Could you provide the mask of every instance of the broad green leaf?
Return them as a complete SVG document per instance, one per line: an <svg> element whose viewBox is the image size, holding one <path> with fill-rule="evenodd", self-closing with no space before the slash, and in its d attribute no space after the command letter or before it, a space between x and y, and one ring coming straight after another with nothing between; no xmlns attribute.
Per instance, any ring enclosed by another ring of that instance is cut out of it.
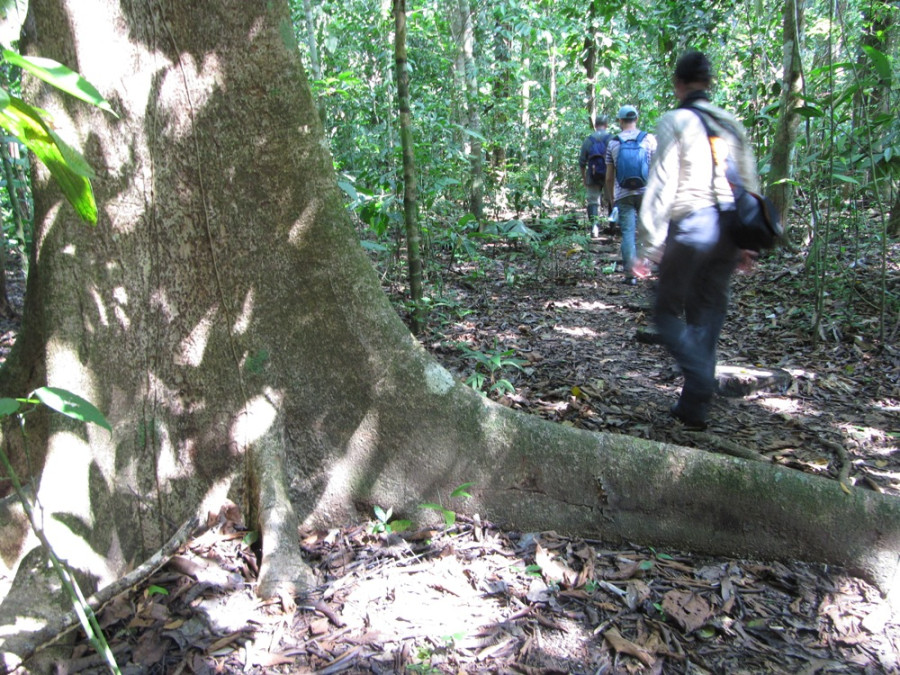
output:
<svg viewBox="0 0 900 675"><path fill-rule="evenodd" d="M17 413L20 407L20 403L14 399L8 398L0 398L0 417L9 416Z"/></svg>
<svg viewBox="0 0 900 675"><path fill-rule="evenodd" d="M816 118L824 116L824 112L819 108L811 105L806 105L795 108L795 112L799 115L808 118Z"/></svg>
<svg viewBox="0 0 900 675"><path fill-rule="evenodd" d="M450 497L463 497L470 498L473 496L467 492L467 489L475 483L469 482L459 485L451 494Z"/></svg>
<svg viewBox="0 0 900 675"><path fill-rule="evenodd" d="M833 179L843 182L856 185L860 185L859 180L846 175L834 173L832 176Z"/></svg>
<svg viewBox="0 0 900 675"><path fill-rule="evenodd" d="M888 82L892 79L892 75L890 61L889 57L880 51L869 45L864 45L862 48L872 62L875 69L881 79Z"/></svg>
<svg viewBox="0 0 900 675"><path fill-rule="evenodd" d="M365 249L369 251L378 252L385 252L389 250L387 247L379 243L367 240L361 240L360 245Z"/></svg>
<svg viewBox="0 0 900 675"><path fill-rule="evenodd" d="M338 187L352 200L357 200L359 196L353 184L348 181L338 180Z"/></svg>
<svg viewBox="0 0 900 675"><path fill-rule="evenodd" d="M111 431L111 426L100 411L91 403L77 395L64 389L52 387L41 387L30 394L35 397L48 407L66 416L86 423L90 422Z"/></svg>
<svg viewBox="0 0 900 675"><path fill-rule="evenodd" d="M815 68L810 71L810 77L816 77L819 75L828 73L830 71L837 71L843 69L848 69L853 68L855 64L849 61L842 62L838 62L817 68Z"/></svg>
<svg viewBox="0 0 900 675"><path fill-rule="evenodd" d="M8 93L5 89L0 88L0 109L4 108L9 105L10 101L10 97Z"/></svg>
<svg viewBox="0 0 900 675"><path fill-rule="evenodd" d="M8 105L0 110L0 124L13 134L23 143L46 165L65 196L82 219L91 224L97 224L97 209L90 182L92 175L89 165L77 151L71 148L51 130L42 118L39 110L14 97L10 97Z"/></svg>
<svg viewBox="0 0 900 675"><path fill-rule="evenodd" d="M410 520L402 520L398 519L393 521L389 524L390 528L393 533L400 533L409 530L412 524Z"/></svg>
<svg viewBox="0 0 900 675"><path fill-rule="evenodd" d="M169 591L163 587L156 585L152 585L147 588L146 594L149 598L154 595L169 595Z"/></svg>
<svg viewBox="0 0 900 675"><path fill-rule="evenodd" d="M25 56L4 48L2 53L6 60L44 81L73 96L98 107L119 118L108 102L95 87L82 76L54 60L42 57L35 57Z"/></svg>
<svg viewBox="0 0 900 675"><path fill-rule="evenodd" d="M482 135L470 129L458 124L453 124L453 126L460 130L465 134L477 139L483 143L487 144L488 140Z"/></svg>

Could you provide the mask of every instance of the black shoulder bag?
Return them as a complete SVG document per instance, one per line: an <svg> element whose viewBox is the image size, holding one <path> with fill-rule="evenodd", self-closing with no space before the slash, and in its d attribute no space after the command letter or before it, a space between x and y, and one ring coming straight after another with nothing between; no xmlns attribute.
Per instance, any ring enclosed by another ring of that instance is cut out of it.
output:
<svg viewBox="0 0 900 675"><path fill-rule="evenodd" d="M733 162L725 168L725 176L729 183L734 198L735 210L732 217L723 219L726 229L734 242L739 248L757 251L774 247L783 234L783 229L773 203L766 197L747 190L744 186L736 166ZM717 161L712 140L717 135L713 133L704 113L696 107L686 107L695 112L700 119L709 138L714 170L714 174L721 170L721 164ZM718 202L718 192L713 186Z"/></svg>

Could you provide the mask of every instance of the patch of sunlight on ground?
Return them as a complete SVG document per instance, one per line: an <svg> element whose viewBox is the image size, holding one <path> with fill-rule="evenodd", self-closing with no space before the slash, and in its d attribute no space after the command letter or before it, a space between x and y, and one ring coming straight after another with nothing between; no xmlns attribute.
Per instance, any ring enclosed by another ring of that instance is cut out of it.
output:
<svg viewBox="0 0 900 675"><path fill-rule="evenodd" d="M586 310L590 311L603 310L616 310L619 308L615 305L609 304L598 301L586 301L582 298L566 298L553 301L553 306L573 310Z"/></svg>
<svg viewBox="0 0 900 675"><path fill-rule="evenodd" d="M556 326L553 330L573 337L579 337L598 338L599 334L592 329L585 327L574 327Z"/></svg>
<svg viewBox="0 0 900 675"><path fill-rule="evenodd" d="M768 409L774 412L780 413L793 414L802 412L802 401L787 399L775 396L770 397L764 396L754 400L754 402L759 404Z"/></svg>

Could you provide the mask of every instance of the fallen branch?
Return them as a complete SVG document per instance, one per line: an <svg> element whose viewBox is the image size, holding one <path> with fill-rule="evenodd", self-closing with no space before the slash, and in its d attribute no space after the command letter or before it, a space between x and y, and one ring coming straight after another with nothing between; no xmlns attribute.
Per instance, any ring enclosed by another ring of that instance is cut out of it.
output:
<svg viewBox="0 0 900 675"><path fill-rule="evenodd" d="M145 581L164 565L195 533L199 532L199 518L195 516L183 524L164 545L141 565L114 582L104 587L85 600L96 614L117 597L131 590ZM9 669L2 672L10 672L32 658L40 651L52 645L74 628L79 626L79 619L75 611L70 611L53 621L48 622L39 630L31 634L28 640L29 644L15 650L15 655L19 660L19 664L10 664L0 659L0 667Z"/></svg>

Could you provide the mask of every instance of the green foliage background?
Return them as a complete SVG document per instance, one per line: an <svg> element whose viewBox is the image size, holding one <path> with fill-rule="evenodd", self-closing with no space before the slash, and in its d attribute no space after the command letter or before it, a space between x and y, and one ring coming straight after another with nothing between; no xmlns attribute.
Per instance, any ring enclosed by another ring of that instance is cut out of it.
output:
<svg viewBox="0 0 900 675"><path fill-rule="evenodd" d="M580 216L583 196L576 163L580 142L590 130L586 72L583 63L587 43L596 45L595 95L598 112L612 116L625 102L639 107L641 127L652 131L659 116L675 105L670 78L676 58L689 47L709 54L717 74L713 98L744 120L756 149L762 181L766 185L774 133L780 114L784 12L790 3L776 0L689 2L655 0L645 3L530 0L470 1L475 25L475 55L486 178L486 217L506 227L524 218L535 227L566 212ZM900 125L898 121L897 30L900 2L880 0L797 0L805 16L800 41L804 75L800 127L791 160L797 201L787 225L794 246L809 247L811 267L847 264L815 257L816 251L838 245L853 245L858 255L887 262L887 223L892 205L900 218L897 181L900 176ZM392 8L390 0L308 0L322 74L313 84L342 184L370 248L398 258L402 215L399 202L401 172L392 53ZM424 0L408 3L408 37L419 196L426 246L450 248L461 257L474 255L470 239L488 234L467 212L467 135L475 132L464 128L465 89L453 69L458 48L451 32L451 16L458 4ZM308 55L307 4L293 0L300 47ZM897 310L898 296L887 289L882 308ZM816 286L821 288L829 276L820 274ZM432 267L430 283L439 285Z"/></svg>

